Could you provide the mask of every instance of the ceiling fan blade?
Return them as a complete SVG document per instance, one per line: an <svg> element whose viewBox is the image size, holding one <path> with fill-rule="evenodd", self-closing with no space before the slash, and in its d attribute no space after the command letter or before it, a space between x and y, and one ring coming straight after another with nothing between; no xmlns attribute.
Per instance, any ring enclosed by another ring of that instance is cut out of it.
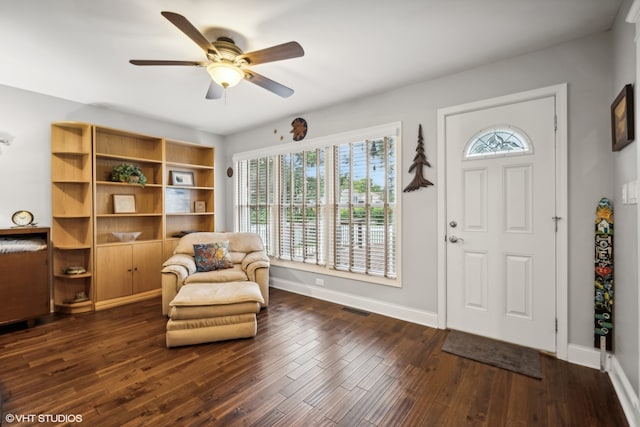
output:
<svg viewBox="0 0 640 427"><path fill-rule="evenodd" d="M174 12L162 11L161 14L197 44L202 49L206 52L211 51L219 55L219 53L214 45L194 26L183 16Z"/></svg>
<svg viewBox="0 0 640 427"><path fill-rule="evenodd" d="M284 98L291 96L294 92L294 90L274 81L254 72L255 71L244 69L245 75L246 80L274 93Z"/></svg>
<svg viewBox="0 0 640 427"><path fill-rule="evenodd" d="M211 81L207 92L205 98L208 99L220 99L222 96L224 91L223 87L217 84L213 81Z"/></svg>
<svg viewBox="0 0 640 427"><path fill-rule="evenodd" d="M256 51L248 52L238 56L238 58L245 59L251 65L259 64L293 58L304 56L304 51L300 44L294 41L293 41Z"/></svg>
<svg viewBox="0 0 640 427"><path fill-rule="evenodd" d="M130 60L129 62L134 65L143 66L158 66L156 65L165 66L206 66L207 64L206 62L194 61L167 60Z"/></svg>

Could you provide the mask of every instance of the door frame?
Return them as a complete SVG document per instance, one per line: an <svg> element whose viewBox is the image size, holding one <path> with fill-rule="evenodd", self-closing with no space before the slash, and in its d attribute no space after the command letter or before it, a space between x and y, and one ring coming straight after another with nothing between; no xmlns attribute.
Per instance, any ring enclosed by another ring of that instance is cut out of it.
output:
<svg viewBox="0 0 640 427"><path fill-rule="evenodd" d="M567 361L568 355L568 243L568 164L567 151L568 137L567 114L567 83L546 87L440 109L437 110L437 176L438 180L437 191L438 208L437 213L437 236L438 240L437 257L437 327L445 330L447 326L447 246L446 242L447 226L446 204L447 200L446 169L446 120L447 116L501 106L519 102L554 96L556 101L556 145L555 150L556 200L556 215L562 218L557 222L558 228L556 235L556 319L557 323L556 344L556 358Z"/></svg>

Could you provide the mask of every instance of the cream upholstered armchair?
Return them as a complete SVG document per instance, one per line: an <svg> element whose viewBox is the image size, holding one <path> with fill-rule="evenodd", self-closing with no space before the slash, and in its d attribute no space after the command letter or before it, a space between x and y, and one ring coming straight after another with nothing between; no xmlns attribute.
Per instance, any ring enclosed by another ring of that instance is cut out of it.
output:
<svg viewBox="0 0 640 427"><path fill-rule="evenodd" d="M196 232L185 235L180 239L172 256L164 262L162 273L162 311L165 316L169 314L170 304L182 286L194 283L203 284L209 283L244 282L249 281L257 283L264 300L262 307L268 306L269 300L269 270L270 264L261 238L257 233L241 232L218 233L214 232ZM228 268L201 272L197 271L194 253L194 245L208 244L214 242L228 242L228 250L232 265Z"/></svg>

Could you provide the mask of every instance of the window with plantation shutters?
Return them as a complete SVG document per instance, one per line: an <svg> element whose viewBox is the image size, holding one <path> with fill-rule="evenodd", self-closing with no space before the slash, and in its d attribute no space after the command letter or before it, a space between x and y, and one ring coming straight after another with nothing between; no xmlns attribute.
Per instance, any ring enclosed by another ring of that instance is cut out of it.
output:
<svg viewBox="0 0 640 427"><path fill-rule="evenodd" d="M280 163L279 186L280 190L279 205L279 249L278 258L293 261L325 265L325 212L326 208L325 191L326 172L325 165L325 149L320 149L283 154L279 156Z"/></svg>
<svg viewBox="0 0 640 427"><path fill-rule="evenodd" d="M276 264L280 261L295 268L323 268L327 274L367 276L375 282L397 286L399 234L399 208L396 197L397 188L397 151L399 123L307 141L303 143L282 145L266 150L235 154L234 159L236 166L236 230L251 231L261 234L268 253Z"/></svg>
<svg viewBox="0 0 640 427"><path fill-rule="evenodd" d="M268 254L273 254L272 234L273 228L271 224L274 217L273 213L275 181L274 172L273 157L259 157L242 162L237 162L237 198L238 204L236 209L239 231L248 231L260 234Z"/></svg>
<svg viewBox="0 0 640 427"><path fill-rule="evenodd" d="M334 247L333 264L336 269L387 277L396 277L395 261L396 222L395 211L395 145L394 138L385 138L342 144L334 148L335 161L334 194L334 214L333 241Z"/></svg>

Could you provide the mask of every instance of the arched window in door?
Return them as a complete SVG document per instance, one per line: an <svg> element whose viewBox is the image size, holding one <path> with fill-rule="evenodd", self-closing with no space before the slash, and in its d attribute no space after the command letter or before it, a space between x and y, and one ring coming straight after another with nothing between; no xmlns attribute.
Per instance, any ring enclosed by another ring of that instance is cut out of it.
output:
<svg viewBox="0 0 640 427"><path fill-rule="evenodd" d="M505 156L529 154L534 150L528 137L521 131L513 127L505 126L504 127L494 128L480 132L473 137L468 143L464 152L464 159L467 160L498 156Z"/></svg>

